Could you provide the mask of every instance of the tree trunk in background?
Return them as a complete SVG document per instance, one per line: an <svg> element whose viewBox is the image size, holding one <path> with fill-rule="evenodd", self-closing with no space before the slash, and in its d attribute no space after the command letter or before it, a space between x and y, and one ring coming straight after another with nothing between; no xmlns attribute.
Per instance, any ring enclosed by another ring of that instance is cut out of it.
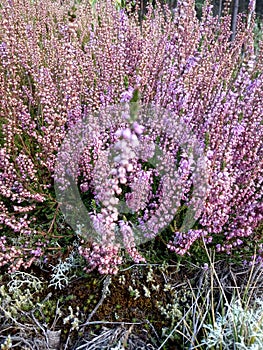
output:
<svg viewBox="0 0 263 350"><path fill-rule="evenodd" d="M234 41L236 33L237 21L238 10L239 4L239 0L234 0L233 12L232 19L232 28L231 28L232 30L231 41Z"/></svg>
<svg viewBox="0 0 263 350"><path fill-rule="evenodd" d="M251 0L248 8L248 16L247 27L249 27L251 22L252 16L254 15L256 7L256 0Z"/></svg>
<svg viewBox="0 0 263 350"><path fill-rule="evenodd" d="M219 0L219 4L218 15L219 20L220 19L222 12L222 4L223 0Z"/></svg>
<svg viewBox="0 0 263 350"><path fill-rule="evenodd" d="M262 0L258 0L256 3L256 13L261 16L261 19L263 19L263 2Z"/></svg>

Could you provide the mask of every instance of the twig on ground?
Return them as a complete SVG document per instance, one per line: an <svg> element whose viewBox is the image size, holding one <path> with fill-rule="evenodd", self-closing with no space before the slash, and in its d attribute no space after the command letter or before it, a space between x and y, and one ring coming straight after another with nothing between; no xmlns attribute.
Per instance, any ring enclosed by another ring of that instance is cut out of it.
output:
<svg viewBox="0 0 263 350"><path fill-rule="evenodd" d="M102 296L100 300L94 309L90 314L88 317L88 318L85 323L80 326L80 328L81 328L87 325L97 311L99 307L100 307L107 296L109 290L108 288L111 282L111 276L107 276L103 284Z"/></svg>

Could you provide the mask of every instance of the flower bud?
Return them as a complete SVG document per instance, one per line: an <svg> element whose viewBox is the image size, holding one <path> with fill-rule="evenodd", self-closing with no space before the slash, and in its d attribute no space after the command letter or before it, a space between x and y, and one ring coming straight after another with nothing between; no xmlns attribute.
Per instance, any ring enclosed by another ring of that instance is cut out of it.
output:
<svg viewBox="0 0 263 350"><path fill-rule="evenodd" d="M131 137L131 132L129 128L125 128L127 129L123 130L122 134L123 138L129 140Z"/></svg>

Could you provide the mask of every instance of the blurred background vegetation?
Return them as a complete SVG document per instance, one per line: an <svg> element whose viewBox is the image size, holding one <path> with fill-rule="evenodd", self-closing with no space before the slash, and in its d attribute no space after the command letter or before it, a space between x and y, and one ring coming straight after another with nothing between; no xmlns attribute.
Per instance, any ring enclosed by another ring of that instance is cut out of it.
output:
<svg viewBox="0 0 263 350"><path fill-rule="evenodd" d="M242 12L245 13L248 11L248 7L250 0L212 0L213 9L215 15L220 15L221 12L226 3L230 3L232 9L232 11L236 5L238 8L238 12ZM126 4L131 3L135 4L139 4L141 9L144 11L148 3L151 2L154 4L157 0L126 0ZM261 0L255 0L256 4L256 12L257 16L261 19L263 18L263 1ZM178 0L161 0L160 2L163 4L168 4L171 8L176 7L177 3ZM197 12L201 15L201 13L202 7L205 1L206 0L196 0L196 8Z"/></svg>

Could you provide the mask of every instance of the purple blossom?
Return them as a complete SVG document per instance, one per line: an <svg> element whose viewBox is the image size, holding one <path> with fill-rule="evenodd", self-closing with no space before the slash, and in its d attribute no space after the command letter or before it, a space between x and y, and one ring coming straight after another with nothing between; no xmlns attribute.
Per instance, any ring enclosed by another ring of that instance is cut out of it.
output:
<svg viewBox="0 0 263 350"><path fill-rule="evenodd" d="M217 251L228 253L254 240L256 229L262 224L263 172L263 127L262 123L263 65L260 55L254 56L253 32L250 27L243 30L241 25L234 41L229 41L231 17L225 13L219 22L214 18L209 3L204 7L202 20L197 19L193 1L179 1L173 13L157 11L149 6L149 15L140 23L126 15L124 10L118 11L112 2L97 2L95 11L83 11L80 3L76 22L70 23L65 19L67 10L64 4L58 7L50 0L36 12L34 2L19 2L4 0L0 12L1 39L0 52L1 133L0 164L0 223L10 234L0 237L0 266L8 265L11 272L23 266L27 267L47 252L44 246L37 246L34 239L37 234L52 239L54 226L44 234L37 210L55 203L53 183L57 182L61 191L67 190L75 181L84 196L91 195L93 212L88 214L101 239L100 243L83 241L79 249L91 268L97 268L102 273L116 273L122 261L121 248L122 244L135 262L144 261L136 248L136 229L152 239L173 221L183 202L187 209L195 209L195 227L178 228L167 247L178 254L187 254L196 240L204 239L207 244L213 244L215 237L220 237L221 243L216 246ZM206 170L205 180L196 169L203 167L195 157L182 152L180 145L192 142L184 138L186 129L191 131L205 155ZM148 120L139 114L131 118L129 108L135 89L139 91L142 105L170 113L171 118L153 113ZM57 159L60 146L71 130L76 131L70 143ZM68 176L60 176L64 169L55 168L58 160L68 168ZM89 121L82 134L76 128L86 117ZM125 220L126 210L133 217L133 226ZM122 103L122 113L113 109L107 108ZM75 160L71 147L82 150ZM253 12L255 2L250 0L249 11ZM18 238L26 241L25 246L17 243ZM203 179L207 186L200 186ZM257 261L261 261L260 252Z"/></svg>
<svg viewBox="0 0 263 350"><path fill-rule="evenodd" d="M128 90L127 90L122 93L121 92L121 97L120 102L130 102L131 98L132 100L134 89L133 87L129 87Z"/></svg>

